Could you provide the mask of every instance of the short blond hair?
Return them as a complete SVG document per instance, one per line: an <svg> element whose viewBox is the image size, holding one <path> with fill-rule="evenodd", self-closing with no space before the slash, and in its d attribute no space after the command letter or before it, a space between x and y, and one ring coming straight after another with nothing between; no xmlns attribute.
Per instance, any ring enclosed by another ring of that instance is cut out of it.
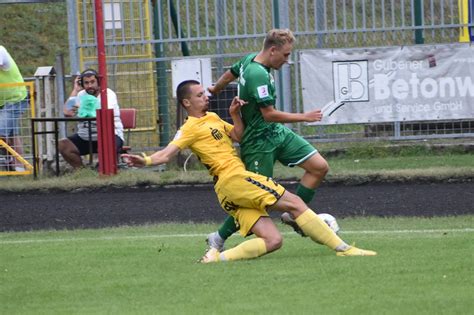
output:
<svg viewBox="0 0 474 315"><path fill-rule="evenodd" d="M268 49L273 46L280 47L288 43L292 45L295 41L295 37L290 29L271 29L267 34L264 40L263 48L264 50Z"/></svg>

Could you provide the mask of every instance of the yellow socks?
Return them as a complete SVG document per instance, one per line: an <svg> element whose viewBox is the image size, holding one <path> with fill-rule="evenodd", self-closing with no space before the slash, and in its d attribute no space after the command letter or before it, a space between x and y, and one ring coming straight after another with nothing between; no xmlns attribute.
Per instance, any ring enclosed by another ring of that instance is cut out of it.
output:
<svg viewBox="0 0 474 315"><path fill-rule="evenodd" d="M334 233L322 219L314 212L310 209L308 209L295 220L298 225L304 233L308 236L314 241L325 245L329 247L334 250L339 251L347 250L350 246L348 245Z"/></svg>
<svg viewBox="0 0 474 315"><path fill-rule="evenodd" d="M227 261L245 259L249 259L258 257L264 255L267 251L265 243L262 238L254 238L244 242L235 247L225 251L220 254L219 260L223 261Z"/></svg>

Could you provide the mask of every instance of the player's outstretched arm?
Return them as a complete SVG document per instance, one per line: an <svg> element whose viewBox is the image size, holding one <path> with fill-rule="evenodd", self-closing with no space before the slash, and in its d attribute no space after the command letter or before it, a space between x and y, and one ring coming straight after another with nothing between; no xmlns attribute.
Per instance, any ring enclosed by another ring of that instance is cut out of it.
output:
<svg viewBox="0 0 474 315"><path fill-rule="evenodd" d="M180 149L179 147L173 144L170 144L162 150L156 152L149 156L138 155L128 154L122 154L121 156L126 162L128 166L132 166L139 167L156 165L163 164L169 162L172 157L176 156Z"/></svg>
<svg viewBox="0 0 474 315"><path fill-rule="evenodd" d="M270 122L290 123L295 122L310 122L321 121L323 115L320 109L304 113L289 113L280 111L276 109L272 106L268 106L260 109L265 121Z"/></svg>
<svg viewBox="0 0 474 315"><path fill-rule="evenodd" d="M230 70L227 70L217 81L213 86L208 87L208 90L211 94L216 95L225 88L228 84L236 79L236 78L232 73Z"/></svg>

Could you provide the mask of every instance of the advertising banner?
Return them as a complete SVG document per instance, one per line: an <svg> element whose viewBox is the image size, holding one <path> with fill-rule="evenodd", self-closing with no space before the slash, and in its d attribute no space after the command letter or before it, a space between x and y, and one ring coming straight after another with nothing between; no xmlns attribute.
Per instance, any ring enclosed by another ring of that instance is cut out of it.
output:
<svg viewBox="0 0 474 315"><path fill-rule="evenodd" d="M323 121L317 124L333 124L410 121L466 119L474 119L474 46L467 44L448 44L446 45L424 45L395 47L307 50L300 51L301 79L304 112L321 108L324 115Z"/></svg>

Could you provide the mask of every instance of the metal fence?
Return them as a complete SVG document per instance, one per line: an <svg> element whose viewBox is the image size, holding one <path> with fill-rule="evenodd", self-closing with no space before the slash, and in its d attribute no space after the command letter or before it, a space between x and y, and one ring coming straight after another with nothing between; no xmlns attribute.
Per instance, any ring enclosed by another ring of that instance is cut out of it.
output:
<svg viewBox="0 0 474 315"><path fill-rule="evenodd" d="M25 83L12 83L0 84L0 102L3 106L2 111L9 112L8 117L19 117L17 121L2 122L4 126L8 126L8 135L0 136L0 176L5 175L27 175L32 174L32 155L31 132L30 118L35 117L35 104L34 99L35 91L33 83L27 82ZM27 90L27 97L17 102L9 102L7 101L12 89L24 88Z"/></svg>
<svg viewBox="0 0 474 315"><path fill-rule="evenodd" d="M280 109L297 112L301 110L298 55L297 51L301 49L404 45L458 42L462 30L473 25L460 19L466 9L456 0L258 0L104 0L107 56L110 87L117 91L121 107L134 107L138 109L139 128L132 142L137 150L167 144L182 120L177 116L171 88L171 62L177 58L208 57L212 60L212 75L215 81L233 62L246 53L260 50L263 38L269 29L276 27L293 29L297 39L292 61L275 75L279 89ZM336 141L360 139L403 139L437 137L474 136L473 121L425 121L376 125L351 125L308 127L302 124L293 124L294 128L307 137L316 141ZM93 0L68 1L68 5L72 72L80 71L85 67L96 67L96 52ZM231 89L212 104L215 108L225 107L231 96Z"/></svg>

